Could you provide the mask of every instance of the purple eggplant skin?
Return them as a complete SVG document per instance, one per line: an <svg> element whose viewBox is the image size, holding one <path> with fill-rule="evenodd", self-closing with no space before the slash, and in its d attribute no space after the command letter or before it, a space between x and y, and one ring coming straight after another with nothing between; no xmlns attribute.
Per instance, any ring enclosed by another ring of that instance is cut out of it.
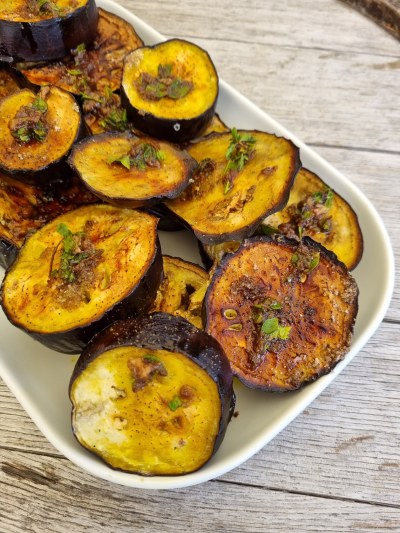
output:
<svg viewBox="0 0 400 533"><path fill-rule="evenodd" d="M0 61L8 63L14 63L18 61L48 61L60 59L67 55L81 43L88 47L93 41L97 32L98 12L95 0L88 0L85 6L77 9L64 17L59 17L33 22L19 22L0 20Z"/></svg>
<svg viewBox="0 0 400 533"><path fill-rule="evenodd" d="M223 440L228 424L231 419L235 409L236 398L233 388L233 376L229 361L219 343L211 336L204 331L196 328L184 318L165 313L158 312L147 315L117 321L93 337L77 361L70 380L69 393L75 380L96 357L109 350L122 346L134 346L152 350L166 350L183 354L207 372L217 385L221 402L221 415L219 429L214 445L213 455L215 454Z"/></svg>
<svg viewBox="0 0 400 533"><path fill-rule="evenodd" d="M99 319L80 327L53 334L43 334L34 332L26 331L31 337L40 342L47 347L55 351L68 354L78 354L83 350L94 335L116 321L139 315L148 311L156 296L158 288L163 278L163 264L160 241L157 237L155 253L151 264L143 277L126 297L111 308L107 309ZM3 290L1 286L0 291L0 297ZM12 318L8 317L12 324Z"/></svg>
<svg viewBox="0 0 400 533"><path fill-rule="evenodd" d="M173 143L184 143L199 137L209 124L215 112L217 100L215 100L214 105L198 116L188 119L181 118L179 119L170 119L158 117L149 113L145 113L131 105L131 104L122 87L121 90L121 98L122 104L127 110L128 117L137 129L144 132L153 137L166 140Z"/></svg>

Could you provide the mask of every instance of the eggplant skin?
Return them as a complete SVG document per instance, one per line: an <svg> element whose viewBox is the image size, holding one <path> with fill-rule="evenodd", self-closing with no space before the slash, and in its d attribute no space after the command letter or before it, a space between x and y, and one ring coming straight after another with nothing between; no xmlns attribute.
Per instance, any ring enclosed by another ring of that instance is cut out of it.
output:
<svg viewBox="0 0 400 533"><path fill-rule="evenodd" d="M126 210L102 204L96 204L75 209L54 219L27 238L16 259L7 270L1 286L0 297L3 310L10 322L49 348L62 353L80 353L94 335L116 320L134 316L146 312L154 300L163 276L163 267L161 249L156 231L157 219L147 214L132 210ZM58 267L54 262L55 254L61 253L59 227L63 223L73 232L80 231L85 227L82 221L88 221L94 236L94 242L98 242L104 252L95 274L97 278L80 289L85 301L65 302L68 286L58 284L53 288L47 286L53 269ZM31 275L31 268L35 269L34 281ZM21 282L22 277L26 279L27 283Z"/></svg>
<svg viewBox="0 0 400 533"><path fill-rule="evenodd" d="M128 116L137 129L157 138L165 139L174 143L183 143L191 140L201 135L212 121L215 112L219 91L219 78L214 65L208 53L204 50L191 42L180 39L171 39L153 46L140 47L126 56L124 65L121 89L121 99L128 112ZM158 99L142 97L139 88L141 76L146 75L152 76L156 79L161 76L158 71L162 67L171 67L174 81L182 79L192 84L190 91L185 96L174 99L164 96Z"/></svg>
<svg viewBox="0 0 400 533"><path fill-rule="evenodd" d="M204 300L205 329L219 341L228 357L235 375L248 387L277 392L295 390L331 371L348 351L358 310L358 290L356 282L344 264L331 252L308 237L303 238L302 243L280 236L276 238L268 237L254 237L245 241L235 253L226 255L214 274Z"/></svg>
<svg viewBox="0 0 400 533"><path fill-rule="evenodd" d="M228 424L234 412L236 399L233 387L233 375L227 358L218 342L204 331L198 329L183 318L164 313L155 313L117 321L96 335L89 343L77 361L70 380L69 393L73 405L72 420L74 420L74 408L73 395L75 382L85 371L90 370L90 365L100 356L106 352L123 347L133 347L145 350L154 351L163 350L183 355L205 371L216 385L220 402L220 415L218 429L212 450L206 462L214 455L223 441ZM182 475L200 469L205 463L197 465L194 469L186 470L182 464L174 464L178 471L157 471L157 464L155 471L138 469L128 469L113 465L102 456L98 450L86 443L82 442L74 428L73 423L73 432L78 441L92 452L99 455L112 468L149 476L154 475ZM144 444L151 446L149 442L153 443L152 439ZM149 454L156 452L150 447ZM172 457L177 452L171 451Z"/></svg>
<svg viewBox="0 0 400 533"><path fill-rule="evenodd" d="M88 0L83 6L64 16L30 22L29 19L23 22L15 20L0 20L0 48L2 56L7 58L8 62L25 61L47 61L60 59L67 55L70 50L81 44L89 45L94 39L97 27L98 13L95 0Z"/></svg>

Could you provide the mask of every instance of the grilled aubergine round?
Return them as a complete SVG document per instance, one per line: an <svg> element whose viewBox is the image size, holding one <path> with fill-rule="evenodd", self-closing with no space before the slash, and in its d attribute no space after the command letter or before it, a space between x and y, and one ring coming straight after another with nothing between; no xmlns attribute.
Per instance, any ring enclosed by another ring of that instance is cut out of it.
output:
<svg viewBox="0 0 400 533"><path fill-rule="evenodd" d="M229 359L234 373L246 386L271 391L283 391L294 390L330 371L347 353L358 308L358 291L356 283L343 263L319 244L306 237L301 243L281 237L277 240L266 237L255 237L245 241L237 252L225 256L213 277L205 298L206 330L220 343Z"/></svg>
<svg viewBox="0 0 400 533"><path fill-rule="evenodd" d="M125 133L105 133L87 138L75 145L69 158L69 163L76 171L86 186L101 199L113 204L128 207L140 207L155 204L164 199L177 197L181 191L185 189L194 170L197 166L196 161L185 151L170 143L149 137L138 137Z"/></svg>
<svg viewBox="0 0 400 533"><path fill-rule="evenodd" d="M70 382L70 396L72 403L72 425L74 434L80 444L100 457L113 468L148 476L159 475L182 475L199 469L211 458L221 444L235 405L231 371L228 360L217 342L205 332L198 329L182 318L163 313L154 314L117 322L95 336L78 360Z"/></svg>
<svg viewBox="0 0 400 533"><path fill-rule="evenodd" d="M39 65L31 64L18 64L18 68L29 82L36 85L54 85L77 95L85 95L92 93L103 94L105 89L115 91L120 88L124 58L127 53L142 45L143 42L129 23L116 15L99 8L99 16L96 34L93 43L87 46L82 42L71 48L62 60Z"/></svg>
<svg viewBox="0 0 400 533"><path fill-rule="evenodd" d="M0 170L9 175L14 175L22 179L36 181L54 174L57 165L64 165L65 159L74 143L82 133L82 124L80 110L72 95L56 87L44 87L36 94L28 89L23 89L11 95L0 100Z"/></svg>
<svg viewBox="0 0 400 533"><path fill-rule="evenodd" d="M166 201L165 204L171 212L177 216L189 226L200 241L207 244L215 244L232 240L241 240L253 233L265 216L282 208L287 202L292 184L300 165L299 150L291 141L265 132L239 130L234 129L228 133L214 133L188 145L186 149L199 165L193 176L190 186L175 199Z"/></svg>
<svg viewBox="0 0 400 533"><path fill-rule="evenodd" d="M153 301L162 278L162 259L156 230L157 218L134 210L118 208L103 203L78 208L53 220L27 238L16 259L5 275L1 290L1 303L6 316L12 323L52 349L67 353L79 353L92 336L115 320L145 312Z"/></svg>
<svg viewBox="0 0 400 533"><path fill-rule="evenodd" d="M46 2L36 1L7 0L0 3L0 48L3 58L9 62L22 61L48 61L62 58L73 48L82 43L89 45L93 40L96 33L98 14L95 0L54 0Z"/></svg>
<svg viewBox="0 0 400 533"><path fill-rule="evenodd" d="M339 260L345 264L349 270L354 269L361 259L363 251L363 239L357 216L352 207L339 195L326 184L314 173L302 167L297 175L290 193L288 202L284 209L269 216L263 222L263 227L270 231L276 231L285 235L290 238L301 238L301 236L308 236L336 254Z"/></svg>
<svg viewBox="0 0 400 533"><path fill-rule="evenodd" d="M179 143L193 139L203 132L213 117L218 96L218 77L214 64L206 51L194 44L181 39L172 39L155 45L139 48L128 54L125 60L122 82L122 97L130 119L135 127L152 136Z"/></svg>

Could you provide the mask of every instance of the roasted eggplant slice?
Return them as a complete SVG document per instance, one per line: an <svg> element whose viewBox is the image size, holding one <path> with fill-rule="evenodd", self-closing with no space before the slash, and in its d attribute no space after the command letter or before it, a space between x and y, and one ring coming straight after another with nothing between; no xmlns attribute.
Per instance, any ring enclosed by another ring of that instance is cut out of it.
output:
<svg viewBox="0 0 400 533"><path fill-rule="evenodd" d="M348 350L358 306L358 291L356 283L346 268L333 254L307 237L301 243L283 238L276 240L266 237L255 237L244 242L236 253L227 255L214 275L205 298L206 329L222 346L230 361L233 371L246 386L271 391L283 391L294 390L330 371L344 356Z"/></svg>
<svg viewBox="0 0 400 533"><path fill-rule="evenodd" d="M122 88L123 101L128 110L128 115L136 128L155 137L166 139L172 142L184 142L199 136L205 129L213 117L218 95L218 77L213 63L208 53L193 43L178 39L172 39L150 47L142 47L132 52L126 57L123 71Z"/></svg>
<svg viewBox="0 0 400 533"><path fill-rule="evenodd" d="M0 3L0 48L2 56L10 62L14 61L48 61L62 58L73 48L82 43L89 45L93 40L96 33L98 14L95 0L32 0L28 1L16 0L7 0Z"/></svg>
<svg viewBox="0 0 400 533"><path fill-rule="evenodd" d="M363 251L363 239L357 216L353 209L345 200L329 187L314 173L303 167L296 176L287 205L283 210L271 215L264 220L262 225L265 231L270 232L275 230L291 238L299 239L302 235L310 237L335 253L340 261L344 263L350 271L354 269L361 259Z"/></svg>
<svg viewBox="0 0 400 533"><path fill-rule="evenodd" d="M215 133L189 145L187 149L189 153L199 164L192 179L192 183L178 198L164 202L168 208L187 223L201 242L208 244L214 244L232 240L240 240L252 234L265 216L280 209L286 204L293 181L300 164L298 148L290 141L284 138L258 131L248 131L232 129L232 133Z"/></svg>
<svg viewBox="0 0 400 533"><path fill-rule="evenodd" d="M163 265L164 277L160 286L154 303L151 310L164 312L183 317L199 329L203 328L201 314L203 301L209 282L209 275L204 269L195 264L176 257L163 256Z"/></svg>
<svg viewBox="0 0 400 533"><path fill-rule="evenodd" d="M69 179L50 181L43 187L37 187L12 178L0 173L0 266L9 267L14 260L26 237L41 227L47 222L66 212L76 208L81 205L99 202L98 198L88 191L75 176Z"/></svg>
<svg viewBox="0 0 400 533"><path fill-rule="evenodd" d="M115 320L147 311L153 301L162 278L162 259L156 231L157 219L147 214L102 204L82 207L60 216L38 230L26 240L13 264L7 272L2 285L2 304L5 314L12 323L52 349L67 353L79 353L92 336Z"/></svg>
<svg viewBox="0 0 400 533"><path fill-rule="evenodd" d="M156 313L149 316L117 322L96 336L79 358L70 383L70 397L73 405L72 420L73 431L79 443L100 457L113 468L148 476L155 475L180 475L195 471L204 465L217 450L222 441L234 408L235 400L232 385L232 373L227 358L216 341L181 318L162 313Z"/></svg>
<svg viewBox="0 0 400 533"><path fill-rule="evenodd" d="M121 82L123 63L125 55L139 46L142 46L143 42L129 23L117 16L99 8L99 17L97 31L94 42L90 46L86 46L82 43L72 49L70 54L60 61L38 66L32 65L17 65L28 81L36 85L54 85L75 94L86 94L92 92L102 95L107 88L112 91L118 90Z"/></svg>
<svg viewBox="0 0 400 533"><path fill-rule="evenodd" d="M81 116L79 108L73 96L66 92L55 87L44 87L36 94L26 88L0 100L0 169L10 175L16 175L35 181L48 172L53 171L56 165L63 162L73 144L78 138L81 133Z"/></svg>
<svg viewBox="0 0 400 533"><path fill-rule="evenodd" d="M176 197L187 185L197 163L184 151L169 143L148 137L137 137L127 134L106 133L84 139L73 148L69 161L70 165L74 168L88 188L100 198L113 204L128 207L140 207L156 203L163 199Z"/></svg>

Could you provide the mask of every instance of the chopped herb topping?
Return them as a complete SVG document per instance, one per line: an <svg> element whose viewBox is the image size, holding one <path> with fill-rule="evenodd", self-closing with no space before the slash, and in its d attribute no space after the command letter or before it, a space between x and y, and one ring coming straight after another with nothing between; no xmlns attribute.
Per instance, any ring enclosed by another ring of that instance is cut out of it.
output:
<svg viewBox="0 0 400 533"><path fill-rule="evenodd" d="M69 284L75 282L80 273L83 273L83 268L79 265L84 261L95 256L99 257L102 252L96 250L86 241L84 232L72 233L70 229L63 223L60 223L57 228L58 233L63 237L62 242L62 250L60 260L59 268L51 271L51 277L53 278L57 277Z"/></svg>
<svg viewBox="0 0 400 533"><path fill-rule="evenodd" d="M132 377L132 390L136 392L142 389L158 376L166 377L168 374L167 370L160 358L152 354L147 354L142 357L129 359L127 365Z"/></svg>
<svg viewBox="0 0 400 533"><path fill-rule="evenodd" d="M30 5L32 11L37 12L37 10L41 13L48 13L55 16L60 16L63 12L63 10L59 7L57 5L54 1L48 0L36 0L36 6L35 4L31 2Z"/></svg>
<svg viewBox="0 0 400 533"><path fill-rule="evenodd" d="M272 340L273 339L287 340L289 337L291 326L284 326L280 325L277 317L266 319L263 323L260 330Z"/></svg>
<svg viewBox="0 0 400 533"><path fill-rule="evenodd" d="M186 96L193 88L192 82L180 79L180 78L173 75L173 64L159 64L158 69L157 76L153 76L145 71L141 76L137 84L137 89L143 98L149 100L159 100L167 97L176 100L180 99Z"/></svg>
<svg viewBox="0 0 400 533"><path fill-rule="evenodd" d="M127 129L128 125L127 113L125 109L120 109L114 108L102 119L99 121L99 125L106 131L124 131Z"/></svg>
<svg viewBox="0 0 400 533"><path fill-rule="evenodd" d="M231 140L228 148L226 152L226 157L227 163L224 170L224 179L223 183L224 187L224 194L227 194L233 187L233 180L236 174L242 170L249 159L251 158L254 151L253 148L256 141L255 137L249 134L239 134L236 128L232 128L231 133Z"/></svg>
<svg viewBox="0 0 400 533"><path fill-rule="evenodd" d="M133 146L130 153L119 156L113 156L109 158L107 162L110 164L118 163L120 164L129 170L133 167L142 171L149 167L154 168L160 168L162 162L165 158L165 155L163 151L158 149L153 145L149 143L141 143Z"/></svg>
<svg viewBox="0 0 400 533"><path fill-rule="evenodd" d="M333 204L334 198L334 193L329 187L323 190L314 192L296 204L292 204L287 207L286 211L290 221L279 226L278 230L290 237L297 237L301 240L304 233L311 236L317 233L321 233L330 234L332 227L332 220L330 214L330 210Z"/></svg>
<svg viewBox="0 0 400 533"><path fill-rule="evenodd" d="M39 94L30 105L22 106L17 112L14 118L9 123L10 132L15 139L21 143L25 144L31 141L37 141L42 142L46 139L48 132L48 127L45 119L48 109L47 101Z"/></svg>
<svg viewBox="0 0 400 533"><path fill-rule="evenodd" d="M168 406L172 411L176 411L178 408L182 406L182 402L180 398L177 396L175 396L169 403L168 401Z"/></svg>
<svg viewBox="0 0 400 533"><path fill-rule="evenodd" d="M320 252L314 252L307 249L304 245L300 244L297 249L293 254L291 258L291 263L293 266L293 273L289 276L288 280L289 282L293 281L294 277L298 279L303 283L305 282L309 274L319 265L320 259Z"/></svg>

